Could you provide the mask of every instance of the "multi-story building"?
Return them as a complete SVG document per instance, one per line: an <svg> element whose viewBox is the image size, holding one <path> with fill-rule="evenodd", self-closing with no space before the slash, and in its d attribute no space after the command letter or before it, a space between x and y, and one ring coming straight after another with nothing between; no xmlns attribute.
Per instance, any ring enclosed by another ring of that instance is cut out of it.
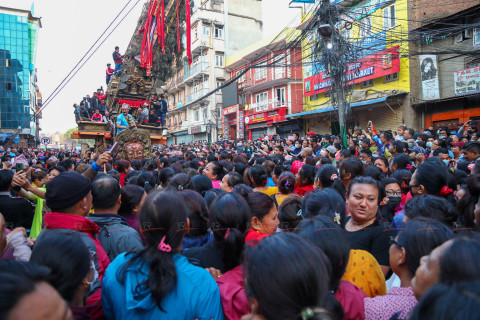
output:
<svg viewBox="0 0 480 320"><path fill-rule="evenodd" d="M10 8L0 7L0 132L6 135L10 135L26 123L28 124L21 132L16 141L24 144L35 145L35 139L38 135L36 119L33 118L29 121L37 106L37 96L38 88L36 82L36 70L35 65L38 30L41 26L40 18L34 17L31 11Z"/></svg>
<svg viewBox="0 0 480 320"><path fill-rule="evenodd" d="M346 68L348 81L345 86L346 99L349 103L347 118L347 128L358 125L365 126L370 119L378 129L395 129L403 123L410 127L414 125L414 112L410 104L410 83L408 49L408 21L407 0L368 0L364 1L350 0L329 1L343 8L338 27L340 33L352 46L351 54L353 58ZM320 39L316 29L306 30L307 34L302 43L304 90L304 112L287 116L290 119L304 119L306 132L312 130L317 133L339 133L338 117L336 103L332 103L330 87L331 78L324 66L319 64L314 51L318 50L314 43ZM307 28L312 17L317 18L316 13L320 5L320 1L293 0L304 5L300 29ZM334 43L332 50L337 50Z"/></svg>
<svg viewBox="0 0 480 320"><path fill-rule="evenodd" d="M253 43L262 37L262 16L261 1L255 0L196 0L192 6L191 25L191 39L192 65L188 64L185 56L184 65L180 68L173 67L175 76L166 81L166 97L169 107L166 120L166 124L168 131L168 143L175 143L190 142L196 140L205 140L216 141L221 135L221 118L220 111L222 104L221 89L210 95L214 89L222 85L227 78L227 74L225 70L225 57Z"/></svg>
<svg viewBox="0 0 480 320"><path fill-rule="evenodd" d="M298 121L289 121L286 116L293 113L297 113L303 111L303 93L301 60L302 56L301 47L294 44L290 40L295 39L300 33L291 28L284 31L279 35L266 38L232 55L227 58L227 70L232 78L239 76L236 82L237 90L233 90L238 96L234 104L226 103L222 111L222 125L223 139L247 139L252 140L261 138L263 134L268 135L278 134L286 136L302 132L303 128Z"/></svg>
<svg viewBox="0 0 480 320"><path fill-rule="evenodd" d="M411 58L411 70L413 105L417 113L418 126L427 128L433 126L435 130L445 126L455 130L460 123L464 123L470 119L475 120L480 120L480 56L471 53L480 48L480 6L477 1L443 2L440 6L437 1L427 0L415 0L410 3L410 21L411 39L417 40L411 44L411 51L415 53Z"/></svg>

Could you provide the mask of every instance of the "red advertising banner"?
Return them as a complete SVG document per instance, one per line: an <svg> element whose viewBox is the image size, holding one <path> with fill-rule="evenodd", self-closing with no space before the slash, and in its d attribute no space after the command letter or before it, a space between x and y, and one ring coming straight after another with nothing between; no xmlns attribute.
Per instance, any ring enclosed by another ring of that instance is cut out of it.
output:
<svg viewBox="0 0 480 320"><path fill-rule="evenodd" d="M395 73L400 71L399 46L395 46L368 56L367 56L352 63L347 66L347 73L343 83L349 85L376 78L390 74ZM304 96L310 96L324 92L332 85L332 79L328 72L323 72L304 79Z"/></svg>

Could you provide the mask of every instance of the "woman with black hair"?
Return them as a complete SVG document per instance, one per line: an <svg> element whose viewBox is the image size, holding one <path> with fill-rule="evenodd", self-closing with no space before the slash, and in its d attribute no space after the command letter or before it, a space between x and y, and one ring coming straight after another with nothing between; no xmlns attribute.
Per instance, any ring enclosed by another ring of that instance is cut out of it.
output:
<svg viewBox="0 0 480 320"><path fill-rule="evenodd" d="M166 188L171 178L175 175L175 171L173 169L169 168L164 168L160 170L158 177L158 189L162 189Z"/></svg>
<svg viewBox="0 0 480 320"><path fill-rule="evenodd" d="M396 170L409 170L412 168L411 163L410 157L403 153L401 153L394 156L390 163L390 170L392 174L394 174Z"/></svg>
<svg viewBox="0 0 480 320"><path fill-rule="evenodd" d="M239 174L236 172L232 171L227 174L223 177L222 181L220 184L220 189L224 190L226 192L232 192L235 186L243 183L243 177Z"/></svg>
<svg viewBox="0 0 480 320"><path fill-rule="evenodd" d="M326 164L321 166L317 173L314 184L314 189L318 190L319 189L331 188L338 192L341 197L345 200L346 190L344 185L340 179L338 175L338 170L332 165Z"/></svg>
<svg viewBox="0 0 480 320"><path fill-rule="evenodd" d="M353 179L350 184L347 193L347 205L351 215L345 226L349 238L353 249L360 249L370 252L376 259L380 265L385 276L386 276L390 269L389 262L389 242L390 236L395 236L395 231L391 230L389 227L382 223L382 217L378 209L381 200L379 183L374 179L367 177L361 177Z"/></svg>
<svg viewBox="0 0 480 320"><path fill-rule="evenodd" d="M270 187L267 185L268 181L268 175L267 171L264 166L257 164L250 168L249 172L251 181L250 181L253 186L253 190L256 192L260 192L270 196L278 193L278 187Z"/></svg>
<svg viewBox="0 0 480 320"><path fill-rule="evenodd" d="M479 318L478 309L480 297L480 280L474 281L454 283L450 285L444 284L438 284L433 286L422 298L414 309L409 318L411 320L476 320Z"/></svg>
<svg viewBox="0 0 480 320"><path fill-rule="evenodd" d="M411 282L420 263L420 259L424 256L430 254L432 250L455 236L453 232L446 226L434 220L426 218L420 218L418 219L409 221L396 238L391 238L390 255L390 264L394 273L399 277L401 282L400 287L393 287L387 295L370 298L365 299L365 319L389 319L398 312L400 319L406 319L411 310L414 308L417 302L411 287Z"/></svg>
<svg viewBox="0 0 480 320"><path fill-rule="evenodd" d="M383 171L386 176L388 176L390 175L389 166L388 160L383 156L378 156L380 157L375 158L374 162L374 166L378 167L379 168Z"/></svg>
<svg viewBox="0 0 480 320"><path fill-rule="evenodd" d="M240 259L245 241L245 234L250 217L250 211L247 204L243 198L237 194L233 193L225 193L215 199L211 206L210 217L208 223L213 234L213 241L208 242L206 245L192 248L183 253L189 260L192 263L203 268L214 268L219 270L222 274L236 267L240 264Z"/></svg>
<svg viewBox="0 0 480 320"><path fill-rule="evenodd" d="M209 272L201 268L191 265L185 257L180 255L183 238L189 227L188 214L184 203L177 192L153 192L146 199L139 216L142 230L147 241L145 249L136 254L125 253L118 256L110 265L105 274L102 285L102 299L104 313L108 319L160 318L165 319L223 319L219 289Z"/></svg>
<svg viewBox="0 0 480 320"><path fill-rule="evenodd" d="M207 177L203 175L197 175L191 178L194 190L201 194L203 196L205 196L205 193L210 190L214 188L213 187L211 180Z"/></svg>
<svg viewBox="0 0 480 320"><path fill-rule="evenodd" d="M316 216L327 216L339 226L343 229L345 228L346 218L346 210L345 203L341 196L332 188L325 188L327 189L318 190L305 196L302 202L302 216L305 218L312 218Z"/></svg>
<svg viewBox="0 0 480 320"><path fill-rule="evenodd" d="M401 204L402 200L402 191L400 187L400 182L393 178L385 178L380 181L380 189L382 201L380 205L380 211L384 219L391 223L396 213L400 211L402 208Z"/></svg>
<svg viewBox="0 0 480 320"><path fill-rule="evenodd" d="M276 320L281 319L307 319L311 320L324 319L334 319L335 315L325 308L328 297L328 284L329 280L328 259L321 250L299 236L289 232L282 232L259 242L247 255L244 263L245 273L245 289L252 306L250 319Z"/></svg>
<svg viewBox="0 0 480 320"><path fill-rule="evenodd" d="M190 231L184 236L182 248L184 252L188 251L190 248L201 247L207 245L211 241L212 237L211 233L208 230L208 221L209 213L208 208L204 199L198 192L191 190L185 190L179 194L183 200L187 208L190 225Z"/></svg>
<svg viewBox="0 0 480 320"><path fill-rule="evenodd" d="M37 239L30 261L49 268L51 271L51 276L49 282L60 294L64 300L68 302L75 319L80 318L91 318L85 305L85 297L92 291L92 288L98 288L101 284L95 277L96 271L91 260L90 252L76 231L65 229L59 229L55 230L44 230Z"/></svg>
<svg viewBox="0 0 480 320"><path fill-rule="evenodd" d="M480 264L480 235L472 233L468 235L457 237L444 243L436 248L428 255L421 257L420 264L411 282L414 295L419 299L433 286L438 283L450 285L457 283L480 280L480 274L477 269Z"/></svg>
<svg viewBox="0 0 480 320"><path fill-rule="evenodd" d="M346 189L349 188L349 185L351 181L357 177L363 176L364 172L364 168L363 163L358 159L353 157L345 159L341 162L339 167L340 177Z"/></svg>
<svg viewBox="0 0 480 320"><path fill-rule="evenodd" d="M115 170L117 170L120 174L120 184L122 187L125 186L126 182L126 175L131 169L131 165L129 161L127 160L123 160L123 159L119 161L118 161L116 165L115 166Z"/></svg>
<svg viewBox="0 0 480 320"><path fill-rule="evenodd" d="M296 180L294 193L300 196L304 196L308 192L315 190L313 185L315 180L315 166L306 164L299 169L296 175Z"/></svg>
<svg viewBox="0 0 480 320"><path fill-rule="evenodd" d="M156 189L157 185L156 184L156 180L151 172L146 171L142 171L137 175L137 179L135 184L143 188L147 194Z"/></svg>
<svg viewBox="0 0 480 320"><path fill-rule="evenodd" d="M203 171L203 174L209 178L212 182L213 188L217 189L220 187L220 183L227 172L227 171L218 161L214 161L208 163Z"/></svg>
<svg viewBox="0 0 480 320"><path fill-rule="evenodd" d="M295 187L295 182L296 180L294 175L290 171L286 171L282 173L281 173L279 178L277 182L278 184L278 193L274 195L275 200L277 204L277 206L280 206L283 201L294 191Z"/></svg>
<svg viewBox="0 0 480 320"><path fill-rule="evenodd" d="M142 241L145 245L145 240L142 235L138 215L147 195L147 194L143 188L136 185L130 184L121 188L121 204L119 209L118 214L124 217L128 225L139 233L142 239Z"/></svg>
<svg viewBox="0 0 480 320"><path fill-rule="evenodd" d="M293 232L296 228L303 218L302 213L302 198L299 196L294 194L290 194L282 201L278 208L279 219L280 223L280 230L289 232L287 231Z"/></svg>
<svg viewBox="0 0 480 320"><path fill-rule="evenodd" d="M367 297L365 293L349 281L341 280L346 270L350 252L350 244L343 231L338 225L329 218L325 216L319 216L312 218L303 220L296 229L295 233L310 241L324 252L327 256L331 265L332 272L329 283L329 291L334 292L335 298L339 301L343 308L344 315L343 319L364 319L364 298Z"/></svg>
<svg viewBox="0 0 480 320"><path fill-rule="evenodd" d="M194 188L192 181L192 180L189 175L188 175L184 173L178 173L171 178L166 189L168 191L176 191L193 190Z"/></svg>
<svg viewBox="0 0 480 320"><path fill-rule="evenodd" d="M245 243L252 245L255 245L254 241L249 243L250 240L260 240L276 232L278 225L279 225L278 212L277 208L272 198L261 192L254 192L244 195L250 209L251 217L249 223L250 228L245 239Z"/></svg>
<svg viewBox="0 0 480 320"><path fill-rule="evenodd" d="M204 197L207 207L208 208L209 208L216 198L226 193L224 190L220 189L212 189L206 192L205 193Z"/></svg>

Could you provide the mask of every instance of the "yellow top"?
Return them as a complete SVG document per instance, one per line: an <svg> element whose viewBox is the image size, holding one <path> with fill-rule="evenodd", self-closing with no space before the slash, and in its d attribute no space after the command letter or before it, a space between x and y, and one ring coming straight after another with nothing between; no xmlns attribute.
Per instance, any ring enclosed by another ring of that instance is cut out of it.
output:
<svg viewBox="0 0 480 320"><path fill-rule="evenodd" d="M276 187L268 187L268 189L262 191L258 191L261 192L269 196L273 195L278 193L278 188Z"/></svg>

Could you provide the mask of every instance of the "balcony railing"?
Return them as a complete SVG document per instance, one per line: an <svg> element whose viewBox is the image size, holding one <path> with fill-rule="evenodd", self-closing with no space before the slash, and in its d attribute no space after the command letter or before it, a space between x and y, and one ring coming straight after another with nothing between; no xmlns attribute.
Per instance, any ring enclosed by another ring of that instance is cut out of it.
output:
<svg viewBox="0 0 480 320"><path fill-rule="evenodd" d="M207 61L203 61L201 62L196 64L189 68L184 71L185 77L183 78L187 79L209 68L209 64Z"/></svg>
<svg viewBox="0 0 480 320"><path fill-rule="evenodd" d="M204 89L199 90L190 94L185 97L185 104L188 104L205 95L209 92L209 90L208 88L204 88Z"/></svg>

